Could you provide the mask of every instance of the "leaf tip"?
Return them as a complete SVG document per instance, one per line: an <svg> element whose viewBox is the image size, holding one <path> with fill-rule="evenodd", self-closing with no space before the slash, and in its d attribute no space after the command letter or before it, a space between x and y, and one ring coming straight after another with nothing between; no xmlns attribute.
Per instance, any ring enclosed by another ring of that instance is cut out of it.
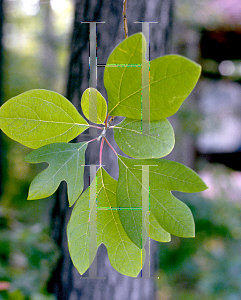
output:
<svg viewBox="0 0 241 300"><path fill-rule="evenodd" d="M200 191L201 192L206 190L210 188L206 185L206 184L202 179L201 177Z"/></svg>

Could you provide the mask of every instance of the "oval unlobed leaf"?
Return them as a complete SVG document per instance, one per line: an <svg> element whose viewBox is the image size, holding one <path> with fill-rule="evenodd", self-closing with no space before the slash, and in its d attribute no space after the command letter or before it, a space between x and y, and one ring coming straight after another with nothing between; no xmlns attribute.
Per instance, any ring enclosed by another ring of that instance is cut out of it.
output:
<svg viewBox="0 0 241 300"><path fill-rule="evenodd" d="M104 81L108 96L108 111L110 115L117 116L121 116L138 120L141 120L143 114L148 115L150 121L158 120L166 118L176 113L182 103L188 96L195 86L200 76L201 68L198 64L184 57L177 55L168 55L157 58L150 62L149 68L143 68L150 72L149 79L149 84L143 86L142 78L142 40L144 37L140 32L127 38L116 47L110 55L105 68ZM144 112L142 109L143 106L142 101L147 101L150 103L149 110ZM149 99L142 99L142 95L145 95L149 88ZM144 46L143 55L145 55L145 48ZM144 60L144 65L148 62Z"/></svg>
<svg viewBox="0 0 241 300"><path fill-rule="evenodd" d="M125 118L123 121L114 127L114 134L115 140L120 149L125 153L130 156L136 158L158 158L163 157L169 154L172 150L174 146L175 142L174 132L171 125L167 119L157 120L159 121L146 122ZM142 130L144 126L145 130Z"/></svg>
<svg viewBox="0 0 241 300"><path fill-rule="evenodd" d="M25 161L32 163L48 162L49 167L36 176L30 184L28 200L32 200L45 198L53 194L57 189L62 180L67 182L69 204L71 207L80 195L83 189L84 181L83 177L84 175L85 155L85 151L88 144L87 141L75 144L67 143L55 143L48 145L46 145L38 149L33 151L25 157Z"/></svg>
<svg viewBox="0 0 241 300"><path fill-rule="evenodd" d="M107 112L107 105L106 101L102 95L97 89L93 88L89 88L84 91L84 92L82 96L81 103L81 105L83 113L86 117L88 119L92 122L98 124L104 124Z"/></svg>
<svg viewBox="0 0 241 300"><path fill-rule="evenodd" d="M143 177L143 166L149 165L148 177L150 189L149 193L150 201L150 211L163 229L168 232L174 235L184 237L194 237L194 224L192 215L189 208L183 203L174 197L170 191L175 190L185 192L197 192L205 190L207 187L201 178L193 171L182 164L163 159L131 159L118 155L119 171L119 175L117 187L117 204L120 208L119 213L120 219L125 230L130 239L139 247L141 247L142 235L142 215L141 215L143 188L144 184L142 183Z"/></svg>
<svg viewBox="0 0 241 300"><path fill-rule="evenodd" d="M78 112L74 106L64 97L56 92L45 90L37 90L31 90L12 98L3 104L0 109L0 127L4 133L14 140L30 148L34 148L35 149L48 144L59 142L67 142L73 139L88 128L88 124Z"/></svg>
<svg viewBox="0 0 241 300"><path fill-rule="evenodd" d="M141 89L141 74L142 52L142 34L139 33L129 37L119 44L112 52L108 58L104 73L104 83L108 97L108 111L111 115L118 116L123 116L140 120L141 118L141 106L140 95L138 90Z"/></svg>

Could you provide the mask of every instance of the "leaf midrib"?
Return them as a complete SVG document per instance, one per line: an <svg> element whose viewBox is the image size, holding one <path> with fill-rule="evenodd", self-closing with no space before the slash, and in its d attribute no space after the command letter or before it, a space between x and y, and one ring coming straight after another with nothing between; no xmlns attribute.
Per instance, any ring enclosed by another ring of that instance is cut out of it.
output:
<svg viewBox="0 0 241 300"><path fill-rule="evenodd" d="M155 172L153 171L149 171L150 173L157 174L157 175L173 179L177 180L184 183L193 185L198 186L201 184L199 183L197 183L181 179L177 178L179 177L175 177L168 175L164 174ZM140 169L132 167L129 168L132 169L141 171L140 170ZM183 171L179 176L186 172L187 171ZM168 189L167 191L169 191Z"/></svg>
<svg viewBox="0 0 241 300"><path fill-rule="evenodd" d="M164 139L159 139L151 134L152 133L148 134L144 133L146 132L141 132L136 130L123 127L120 127L114 126L114 130L115 128L117 129L121 129L125 130L130 131L141 136L145 136L146 137L151 138L159 142L161 142L167 144L168 144ZM153 128L150 129L150 130L151 131ZM130 124L132 123L127 123ZM159 137L161 138L161 136Z"/></svg>
<svg viewBox="0 0 241 300"><path fill-rule="evenodd" d="M118 101L116 105L115 105L109 113L110 116L111 114L111 112L116 108L124 101L128 99L134 95L140 92L146 88L151 87L152 85L164 80L165 80L169 78L177 76L185 73L189 73L188 71L184 71L173 75L166 76L158 80L150 82L150 84L145 86L141 88L129 95L125 98L121 100L119 100L120 98L119 94L120 92L120 88L118 91ZM122 79L121 77L121 81L122 83ZM120 85L121 87L121 82ZM123 75L122 76L123 78Z"/></svg>
<svg viewBox="0 0 241 300"><path fill-rule="evenodd" d="M22 118L18 118L2 117L0 115L0 119L9 120L21 120L37 122L50 123L62 124L71 125L85 126L88 127L88 123L84 124L74 122L70 122L56 121L47 120L39 119L34 119Z"/></svg>

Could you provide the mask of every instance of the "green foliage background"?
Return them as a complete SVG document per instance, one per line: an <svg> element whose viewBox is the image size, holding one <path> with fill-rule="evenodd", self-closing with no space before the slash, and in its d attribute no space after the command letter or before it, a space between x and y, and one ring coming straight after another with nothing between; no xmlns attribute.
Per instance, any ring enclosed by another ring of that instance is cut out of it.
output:
<svg viewBox="0 0 241 300"><path fill-rule="evenodd" d="M24 159L30 150L18 143L14 142L2 134L3 151L1 159L3 174L1 180L3 191L0 201L0 282L5 281L10 282L11 286L9 291L0 291L0 300L54 300L54 296L47 294L47 282L51 272L59 256L59 251L50 237L49 224L51 205L51 198L38 202L26 201L30 180L44 167L27 164ZM56 13L52 11L53 23L52 31L55 44L53 51L56 58L54 71L50 77L46 70L46 65L42 59L44 26L44 12L46 5L40 5L40 12L36 15L26 15L21 6L21 1L9 1L5 0L5 25L3 79L3 102L29 89L40 88L53 88L57 91L63 93L65 89L65 73L68 61L68 47L70 28L73 8L69 1L66 8L64 21L61 13Z"/></svg>

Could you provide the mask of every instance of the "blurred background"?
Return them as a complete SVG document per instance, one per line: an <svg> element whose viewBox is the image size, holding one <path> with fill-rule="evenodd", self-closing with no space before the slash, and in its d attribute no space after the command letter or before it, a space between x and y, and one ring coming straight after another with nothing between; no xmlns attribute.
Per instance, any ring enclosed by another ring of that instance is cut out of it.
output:
<svg viewBox="0 0 241 300"><path fill-rule="evenodd" d="M170 157L196 170L209 186L208 190L197 195L178 195L192 210L196 224L196 239L181 239L173 236L171 243L160 244L158 280L158 296L160 300L241 300L241 129L241 0L176 0L174 13L173 52L183 55L201 64L203 70L201 79L195 89L172 121L176 128L176 147ZM43 167L27 164L23 160L29 149L9 139L2 133L0 148L1 159L0 206L0 300L7 299L53 300L56 298L47 292L48 279L59 257L58 249L50 237L50 216L52 205L51 198L37 201L26 201L29 183ZM74 3L70 0L5 0L3 8L3 32L0 75L2 80L1 99L2 103L12 97L29 89L38 88L50 89L64 94L66 90L66 82L68 65L69 45L74 14Z"/></svg>

